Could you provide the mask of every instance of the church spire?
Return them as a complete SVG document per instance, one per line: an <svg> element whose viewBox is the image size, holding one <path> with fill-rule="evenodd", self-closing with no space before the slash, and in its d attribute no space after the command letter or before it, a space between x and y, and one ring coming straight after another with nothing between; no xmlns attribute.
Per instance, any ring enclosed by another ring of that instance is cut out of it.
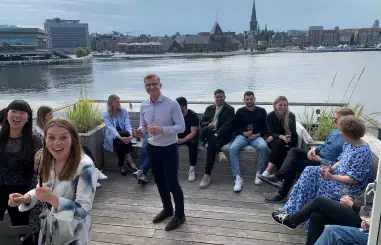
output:
<svg viewBox="0 0 381 245"><path fill-rule="evenodd" d="M250 23L250 31L257 31L258 22L257 21L256 13L255 0L253 0L253 5L251 18Z"/></svg>

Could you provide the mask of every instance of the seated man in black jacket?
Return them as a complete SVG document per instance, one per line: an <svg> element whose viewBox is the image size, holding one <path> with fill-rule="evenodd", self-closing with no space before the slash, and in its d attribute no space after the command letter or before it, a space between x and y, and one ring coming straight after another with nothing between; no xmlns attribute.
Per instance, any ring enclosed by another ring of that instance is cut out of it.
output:
<svg viewBox="0 0 381 245"><path fill-rule="evenodd" d="M214 164L217 152L219 155L219 160L227 160L225 155L221 151L221 147L230 142L232 137L232 133L231 131L234 118L234 108L225 102L225 94L223 90L217 89L214 93L215 100L215 104L207 107L202 118L200 126L201 126L201 139L203 142L208 144L207 149L207 156L205 168L205 173L203 178L200 184L200 188L207 188L211 181L211 177L210 177Z"/></svg>

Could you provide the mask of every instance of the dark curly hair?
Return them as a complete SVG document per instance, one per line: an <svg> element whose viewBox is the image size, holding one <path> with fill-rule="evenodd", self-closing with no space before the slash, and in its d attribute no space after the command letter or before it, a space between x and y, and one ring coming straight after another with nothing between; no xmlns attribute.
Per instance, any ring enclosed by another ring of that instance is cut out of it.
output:
<svg viewBox="0 0 381 245"><path fill-rule="evenodd" d="M349 116L344 116L339 119L338 126L339 130L347 136L353 139L353 140L357 140L364 136L366 131L366 127L363 121L359 118L353 115L347 115Z"/></svg>

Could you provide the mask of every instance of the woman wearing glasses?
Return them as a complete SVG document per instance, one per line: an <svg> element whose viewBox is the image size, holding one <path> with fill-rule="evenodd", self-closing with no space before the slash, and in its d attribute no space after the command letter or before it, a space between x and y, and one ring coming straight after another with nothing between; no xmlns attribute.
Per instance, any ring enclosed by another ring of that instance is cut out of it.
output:
<svg viewBox="0 0 381 245"><path fill-rule="evenodd" d="M85 154L83 154L79 140L78 132L71 122L65 119L56 118L48 122L44 129L45 139L42 155L39 186L22 196L20 193L14 193L9 196L9 205L13 207L19 207L20 212L27 211L31 208L39 201L48 203L50 207L45 209L41 215L41 226L38 244L51 245L62 245L71 244L84 245L89 243L91 224L91 213L92 203L95 195L97 178L97 171L91 159Z"/></svg>

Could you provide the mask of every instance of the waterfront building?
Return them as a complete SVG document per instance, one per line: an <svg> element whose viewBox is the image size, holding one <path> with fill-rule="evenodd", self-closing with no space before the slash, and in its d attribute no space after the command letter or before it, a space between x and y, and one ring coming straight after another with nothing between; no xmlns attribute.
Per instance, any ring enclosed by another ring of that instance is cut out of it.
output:
<svg viewBox="0 0 381 245"><path fill-rule="evenodd" d="M339 42L345 44L350 43L352 38L353 36L354 38L354 32L341 30L339 33Z"/></svg>
<svg viewBox="0 0 381 245"><path fill-rule="evenodd" d="M292 39L290 35L289 35L285 32L277 32L270 38L269 43L270 47L285 47L291 45L292 45Z"/></svg>
<svg viewBox="0 0 381 245"><path fill-rule="evenodd" d="M307 42L307 36L308 32L307 31L295 30L291 30L287 31L287 33L291 38L292 45L302 46L306 46Z"/></svg>
<svg viewBox="0 0 381 245"><path fill-rule="evenodd" d="M340 34L339 36L339 31L336 27L334 30L323 30L323 43L321 44L328 45L337 45L339 44L339 40Z"/></svg>
<svg viewBox="0 0 381 245"><path fill-rule="evenodd" d="M48 37L46 33L42 30L37 28L26 28L14 26L0 26L0 61L12 61L35 60L43 60L50 59L54 57L66 58L64 55L55 53L47 49L47 41Z"/></svg>
<svg viewBox="0 0 381 245"><path fill-rule="evenodd" d="M238 50L242 48L242 43L236 39L233 35L225 35L217 21L212 28L211 32L200 32L199 35L194 35L174 36L168 41L161 40L160 42L165 45L167 52L175 52L173 53L182 52L219 52L234 51ZM227 34L232 34L231 32Z"/></svg>
<svg viewBox="0 0 381 245"><path fill-rule="evenodd" d="M47 49L47 41L48 37L46 33L42 30L37 28L24 28L13 26L4 26L0 28L0 43L1 45L0 50L4 51L7 50L30 51L35 51L39 49Z"/></svg>
<svg viewBox="0 0 381 245"><path fill-rule="evenodd" d="M381 28L362 28L358 29L358 42L362 45L375 45L380 43L381 41Z"/></svg>
<svg viewBox="0 0 381 245"><path fill-rule="evenodd" d="M157 42L144 42L142 43L120 43L116 44L117 50L119 52L129 54L156 54L163 53L165 52L161 43Z"/></svg>
<svg viewBox="0 0 381 245"><path fill-rule="evenodd" d="M317 46L322 44L324 39L323 26L311 26L309 27L308 38L308 44L310 45Z"/></svg>
<svg viewBox="0 0 381 245"><path fill-rule="evenodd" d="M89 40L88 23L82 23L78 20L65 20L58 18L53 19L47 19L44 24L45 30L49 37L48 42L48 47L54 50L58 50L69 53L74 53L76 48L89 48L90 45Z"/></svg>

